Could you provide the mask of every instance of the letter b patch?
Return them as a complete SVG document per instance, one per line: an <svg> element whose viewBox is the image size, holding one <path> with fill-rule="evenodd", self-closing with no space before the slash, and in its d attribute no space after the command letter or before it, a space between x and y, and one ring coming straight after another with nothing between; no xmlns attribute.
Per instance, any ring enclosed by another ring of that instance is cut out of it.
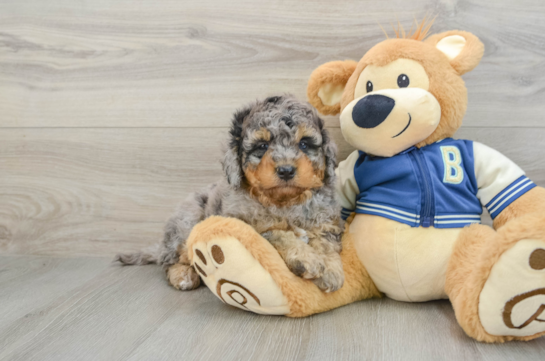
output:
<svg viewBox="0 0 545 361"><path fill-rule="evenodd" d="M441 146L440 149L441 149L444 166L444 175L443 182L453 184L460 184L463 180L464 176L463 169L461 166L462 159L461 157L460 150L455 146Z"/></svg>

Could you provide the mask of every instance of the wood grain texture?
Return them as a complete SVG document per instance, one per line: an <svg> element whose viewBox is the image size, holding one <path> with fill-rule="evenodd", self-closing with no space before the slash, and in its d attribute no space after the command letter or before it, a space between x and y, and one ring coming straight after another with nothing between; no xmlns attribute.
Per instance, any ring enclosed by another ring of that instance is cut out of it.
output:
<svg viewBox="0 0 545 361"><path fill-rule="evenodd" d="M18 254L110 256L118 252L136 250L161 240L163 224L178 203L190 193L222 177L220 162L221 145L226 138L227 129L218 128L210 129L195 128L185 129L0 129L0 165L2 172L0 179L0 251ZM497 149L519 164L538 185L545 185L545 161L541 155L545 153L545 128L512 128L507 135L504 129L476 128L464 128L459 131L459 137L477 140ZM340 159L344 159L353 149L343 141L339 128L330 129L333 138L339 145ZM535 144L530 152L528 143Z"/></svg>
<svg viewBox="0 0 545 361"><path fill-rule="evenodd" d="M485 42L486 52L480 67L464 77L469 88L470 102L466 124L477 127L492 126L543 127L542 106L545 101L545 26L542 20L545 15L545 3L540 0L482 2L478 0L388 0L298 1L203 0L195 1L146 1L110 0L86 1L60 0L50 1L26 0L0 2L0 127L225 127L233 109L253 99L279 93L290 92L305 100L308 75L319 65L330 60L358 59L372 46L385 38L377 22L388 29L397 19L409 29L414 17L423 18L427 13L436 16L433 32L461 29L473 32ZM338 118L329 117L327 124L338 127Z"/></svg>
<svg viewBox="0 0 545 361"><path fill-rule="evenodd" d="M202 287L194 291L180 292L167 285L162 271L157 266L135 267L108 266L109 260L84 258L64 259L30 256L0 257L0 286L15 297L11 300L4 292L0 297L0 318L10 313L8 321L0 323L0 360L57 360L182 360L187 361L238 360L420 360L541 360L545 350L545 338L526 343L516 342L499 345L480 344L466 336L457 324L449 302L443 301L410 304L385 299L360 302L326 313L302 319L255 315L223 304L206 288ZM21 305L16 302L23 294L36 294L36 298Z"/></svg>
<svg viewBox="0 0 545 361"><path fill-rule="evenodd" d="M162 236L162 225L178 203L189 193L217 180L221 175L219 144L226 130L184 129L173 130L164 129L3 129L0 162L3 172L0 182L0 247L3 251L19 253L54 254L103 254L107 248L112 255L113 246L119 249L133 248L159 241ZM205 138L209 144L203 144Z"/></svg>

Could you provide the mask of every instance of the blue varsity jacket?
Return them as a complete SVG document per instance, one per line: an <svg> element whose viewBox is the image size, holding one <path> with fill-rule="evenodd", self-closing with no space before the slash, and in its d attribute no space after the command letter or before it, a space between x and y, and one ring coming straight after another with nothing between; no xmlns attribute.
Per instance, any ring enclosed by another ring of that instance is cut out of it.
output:
<svg viewBox="0 0 545 361"><path fill-rule="evenodd" d="M346 160L353 163L352 174L348 172L339 175L337 191L341 193L342 215L345 220L351 212L381 216L415 227L458 228L473 223L480 223L483 203L494 219L506 207L523 194L535 187L534 183L526 177L521 169L503 155L477 142L449 138L421 148L412 147L392 157L387 158L370 156L360 151Z"/></svg>

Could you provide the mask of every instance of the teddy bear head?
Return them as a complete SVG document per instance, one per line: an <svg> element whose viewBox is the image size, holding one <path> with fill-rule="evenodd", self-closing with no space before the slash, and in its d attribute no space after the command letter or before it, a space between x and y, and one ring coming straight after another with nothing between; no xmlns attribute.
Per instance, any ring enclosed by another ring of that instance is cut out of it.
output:
<svg viewBox="0 0 545 361"><path fill-rule="evenodd" d="M462 31L450 31L433 35L424 40L427 30L422 23L415 33L406 37L387 39L371 48L359 61L335 61L321 65L311 75L307 91L309 100L322 114L331 115L340 114L341 129L346 141L356 148L369 154L385 157L390 157L413 146L421 147L452 136L461 125L467 106L467 91L461 75L473 69L480 61L484 52L484 46L475 35Z"/></svg>

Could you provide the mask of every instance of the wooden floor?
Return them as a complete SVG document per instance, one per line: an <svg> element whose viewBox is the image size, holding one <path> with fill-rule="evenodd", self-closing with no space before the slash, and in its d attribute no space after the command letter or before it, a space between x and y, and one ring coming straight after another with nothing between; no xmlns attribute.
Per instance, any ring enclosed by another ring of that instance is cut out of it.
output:
<svg viewBox="0 0 545 361"><path fill-rule="evenodd" d="M437 16L431 32L459 29L474 32L487 47L481 65L463 77L469 90L469 110L457 137L477 140L495 148L517 162L538 185L545 186L545 1L541 0L266 0L0 0L0 360L219 360L273 359L278 360L435 360L448 359L471 360L545 359L545 340L501 345L478 344L465 336L456 323L449 303L407 304L386 300L364 302L303 320L251 315L222 305L206 288L185 294L168 287L157 267L122 268L109 264L115 253L140 249L160 240L165 219L184 196L221 176L219 160L233 110L252 99L288 92L305 99L307 79L315 67L330 60L358 59L373 45L385 38L377 22L387 28L398 20L409 29L414 18ZM325 117L327 125L340 150L340 160L352 151L340 134L338 117Z"/></svg>
<svg viewBox="0 0 545 361"><path fill-rule="evenodd" d="M357 303L326 313L303 319L255 315L224 305L206 288L184 293L167 286L160 268L155 266L125 267L114 265L106 258L61 258L37 256L2 256L0 262L0 360L42 361L47 360L181 360L185 361L228 360L419 360L543 360L545 353L545 338L525 343L516 342L500 345L482 344L468 338L458 326L449 302L443 301L415 304L403 303L390 300L375 300Z"/></svg>

